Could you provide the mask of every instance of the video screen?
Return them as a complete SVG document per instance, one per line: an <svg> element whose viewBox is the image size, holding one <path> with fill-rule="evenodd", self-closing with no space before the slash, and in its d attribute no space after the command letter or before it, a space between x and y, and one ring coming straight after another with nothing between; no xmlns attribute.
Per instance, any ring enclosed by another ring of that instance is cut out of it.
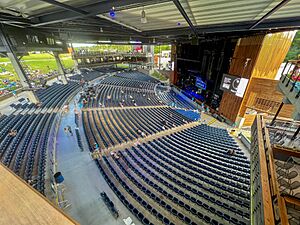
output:
<svg viewBox="0 0 300 225"><path fill-rule="evenodd" d="M206 82L203 81L201 77L196 77L196 81L195 86L203 90L206 90L207 87Z"/></svg>

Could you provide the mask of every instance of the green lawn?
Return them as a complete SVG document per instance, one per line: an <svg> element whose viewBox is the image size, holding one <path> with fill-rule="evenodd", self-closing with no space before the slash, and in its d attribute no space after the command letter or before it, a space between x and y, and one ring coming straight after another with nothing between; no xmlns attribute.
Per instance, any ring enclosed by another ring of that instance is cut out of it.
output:
<svg viewBox="0 0 300 225"><path fill-rule="evenodd" d="M129 66L128 64L117 64L117 67L120 68L126 69L130 67Z"/></svg>
<svg viewBox="0 0 300 225"><path fill-rule="evenodd" d="M43 53L39 54L30 54L26 56L22 56L21 63L24 69L29 69L30 72L37 71L39 71L35 74L46 74L54 70L57 70L57 67L55 59L51 54L46 53ZM16 81L20 80L19 79L11 63L10 62L9 58L6 58L0 57L0 72L4 72L6 71L10 73L2 73L2 75L0 75L0 88L7 88L7 86L1 81L5 80L9 80L11 82ZM60 58L65 69L66 68L73 68L74 66L74 62L72 59L70 54L60 54Z"/></svg>
<svg viewBox="0 0 300 225"><path fill-rule="evenodd" d="M25 69L28 68L32 70L38 70L43 74L47 73L53 70L57 70L57 67L55 59L51 54L46 53L43 53L39 54L30 54L27 56L23 56L21 60L21 63ZM11 80L17 80L18 78L9 59L1 57L0 60L0 72L4 69L16 75L14 76L16 77L8 76L0 76L1 79L5 79L9 78ZM72 59L70 54L61 54L60 57L64 68L73 68L74 66L74 62ZM6 64L2 64L3 61Z"/></svg>
<svg viewBox="0 0 300 225"><path fill-rule="evenodd" d="M167 78L157 71L155 71L150 75L161 81L164 81L169 80Z"/></svg>

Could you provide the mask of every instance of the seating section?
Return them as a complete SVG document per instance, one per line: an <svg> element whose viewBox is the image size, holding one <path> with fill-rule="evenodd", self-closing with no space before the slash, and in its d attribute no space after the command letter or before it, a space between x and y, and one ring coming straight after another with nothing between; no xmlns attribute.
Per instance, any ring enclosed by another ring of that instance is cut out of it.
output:
<svg viewBox="0 0 300 225"><path fill-rule="evenodd" d="M144 224L249 224L250 192L249 188L250 180L249 162L232 138L228 134L226 130L210 127L202 124L198 126L139 145L114 154L110 156L105 156L97 163L104 177L120 199ZM228 155L227 150L235 149L235 155ZM92 138L91 143L97 140Z"/></svg>
<svg viewBox="0 0 300 225"><path fill-rule="evenodd" d="M101 149L106 148L129 141L161 131L193 121L174 111L168 107L160 107L156 108L144 108L98 109L100 110L94 109L83 111L83 119L85 131L88 138L95 137L95 142L90 142L91 146L96 142L97 142Z"/></svg>
<svg viewBox="0 0 300 225"><path fill-rule="evenodd" d="M120 73L116 75L117 77L126 78L134 80L142 81L146 82L159 83L160 81L152 77L140 72L128 72L124 73Z"/></svg>
<svg viewBox="0 0 300 225"><path fill-rule="evenodd" d="M91 151L94 151L95 142L102 149L131 141L131 147L135 143L132 148L109 153L97 160L97 164L104 178L115 193L127 208L144 224L188 224L192 225L199 224L250 224L249 210L250 206L250 162L226 130L215 128L205 125L199 125L163 136L156 138L149 142L139 140L153 134L197 120L199 116L194 106L175 93L160 85L156 86L154 81L149 79L147 75L141 75L135 71L130 73L121 73L105 79L91 91L90 98L83 112L83 122L86 135ZM151 102L144 101L150 96ZM127 107L135 103L137 107ZM152 105L148 107L138 107L144 105ZM162 101L169 105L163 106ZM228 152L234 152L231 156Z"/></svg>
<svg viewBox="0 0 300 225"><path fill-rule="evenodd" d="M70 81L67 85L55 84L46 89L41 89L35 92L42 104L38 105L31 103L26 107L20 108L12 114L7 116L5 115L0 117L0 125L1 129L0 134L0 159L2 163L8 167L40 192L44 193L45 189L46 159L48 154L47 149L49 134L55 118L57 114L56 111L62 107L66 99L79 88L79 84ZM11 130L17 131L14 135L9 135Z"/></svg>
<svg viewBox="0 0 300 225"><path fill-rule="evenodd" d="M163 102L158 99L154 91L150 90L142 90L137 88L127 87L118 87L110 85L105 85L101 84L96 87L97 96L95 100L95 98L88 98L88 103L87 107L116 107L136 106L159 105L163 105Z"/></svg>
<svg viewBox="0 0 300 225"><path fill-rule="evenodd" d="M193 110L197 108L191 104L184 99L179 95L177 94L172 90L166 90L163 88L158 88L157 90L157 94L158 98L164 102L166 104L170 106L180 108L184 108L189 110Z"/></svg>
<svg viewBox="0 0 300 225"><path fill-rule="evenodd" d="M83 88L80 102L86 99L85 107L82 111L83 128L88 141L90 151L94 151L95 142L99 145L100 150L127 143L135 146L119 151L103 154L102 158L96 161L99 169L107 183L126 207L145 225L176 225L187 224L191 225L204 224L233 224L240 225L249 224L250 192L250 162L226 130L203 125L199 125L179 131L172 130L171 134L163 135L159 132L167 131L192 122L199 118L192 111L182 112L166 105L164 103L175 107L195 110L194 106L178 95L158 86L158 81L144 74L137 72L121 73L105 78L96 85ZM79 91L81 75L75 75L67 85L55 84L47 88L35 91L41 103L39 105L27 103L20 107L11 115L0 115L0 161L42 193L45 193L45 180L49 134L59 110L68 98ZM85 80L92 80L112 70L97 68L96 71L86 72ZM102 197L113 214L117 217L116 211L113 204L103 193ZM75 129L76 135L79 148L83 151L84 145L78 128ZM79 120L80 116L76 114L75 121L77 127L81 124ZM152 134L151 139L142 140ZM17 131L11 136L13 130Z"/></svg>
<svg viewBox="0 0 300 225"><path fill-rule="evenodd" d="M83 79L87 81L90 81L100 77L104 76L105 74L98 71L88 71L86 72L82 72L81 74L77 74L73 76L72 76L68 78L75 81L78 80L76 81Z"/></svg>
<svg viewBox="0 0 300 225"><path fill-rule="evenodd" d="M41 106L45 108L56 107L62 107L63 104L65 99L70 96L73 92L79 88L79 84L74 82L70 82L66 85L62 84L54 84L48 88L46 89L42 89L36 92L37 95L39 99L42 104Z"/></svg>
<svg viewBox="0 0 300 225"><path fill-rule="evenodd" d="M120 72L124 70L124 68L116 68L109 66L105 66L107 67L100 66L102 67L97 67L93 69L95 70L102 73L107 73Z"/></svg>
<svg viewBox="0 0 300 225"><path fill-rule="evenodd" d="M145 90L154 90L154 88L156 84L151 82L147 82L125 78L121 78L116 76L111 76L102 81L101 84L113 85L114 86L128 87L137 88Z"/></svg>

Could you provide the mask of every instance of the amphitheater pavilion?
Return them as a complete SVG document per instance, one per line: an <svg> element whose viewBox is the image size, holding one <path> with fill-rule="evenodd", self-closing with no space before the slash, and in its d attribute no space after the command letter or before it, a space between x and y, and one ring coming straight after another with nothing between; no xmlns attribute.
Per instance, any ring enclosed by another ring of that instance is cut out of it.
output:
<svg viewBox="0 0 300 225"><path fill-rule="evenodd" d="M91 225L253 225L300 225L300 52L294 54L290 61L290 52L299 49L300 0L212 0L108 0L1 0L0 5L0 218L0 225L76 224ZM33 55L46 54L52 59L45 58L31 68L27 64ZM55 69L41 75L42 67L51 68L53 59ZM66 63L66 54L70 58L71 66ZM11 81L9 76L16 76L17 80Z"/></svg>

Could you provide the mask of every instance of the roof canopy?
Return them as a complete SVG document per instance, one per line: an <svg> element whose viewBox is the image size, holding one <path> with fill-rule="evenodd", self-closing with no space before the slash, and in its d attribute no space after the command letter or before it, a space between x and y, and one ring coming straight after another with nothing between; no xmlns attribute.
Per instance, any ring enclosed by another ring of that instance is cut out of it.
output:
<svg viewBox="0 0 300 225"><path fill-rule="evenodd" d="M72 36L94 42L107 39L118 40L139 39L143 41L153 41L153 39L164 41L178 39L187 39L190 35L201 36L209 34L233 32L249 32L273 29L295 29L300 27L300 0L191 0L145 0L141 1L137 0L96 0L21 0L2 0L0 3L0 18L1 22L15 26L24 27L30 27L50 31L54 33L67 33ZM141 15L144 10L147 23L141 23ZM115 15L111 14L113 8Z"/></svg>

